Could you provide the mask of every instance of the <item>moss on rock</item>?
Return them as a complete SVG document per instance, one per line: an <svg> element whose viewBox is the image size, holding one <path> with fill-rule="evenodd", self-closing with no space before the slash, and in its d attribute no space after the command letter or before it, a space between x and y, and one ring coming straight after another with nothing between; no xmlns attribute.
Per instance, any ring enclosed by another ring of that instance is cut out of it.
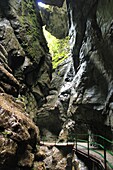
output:
<svg viewBox="0 0 113 170"><path fill-rule="evenodd" d="M39 19L41 23L41 21L40 14L39 16L37 12L36 14L36 9L34 1L29 1L31 0L26 1L22 0L21 3L21 8L19 13L20 13L19 19L21 23L22 26L21 31L27 30L25 36L21 37L23 41L23 43L22 44L25 49L27 54L32 61L38 64L39 64L40 60L41 57L45 55L45 48L46 44L44 43L46 42L44 38L43 33L41 30L42 28L38 21ZM48 50L46 46L46 51L47 53L47 49ZM40 37L42 37L43 38L41 40ZM42 33L42 36L41 35Z"/></svg>

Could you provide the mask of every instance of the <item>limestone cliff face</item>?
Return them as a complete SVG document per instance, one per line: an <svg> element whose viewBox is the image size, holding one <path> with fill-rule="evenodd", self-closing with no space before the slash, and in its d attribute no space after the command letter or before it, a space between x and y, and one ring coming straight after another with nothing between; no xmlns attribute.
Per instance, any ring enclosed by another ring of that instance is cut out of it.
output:
<svg viewBox="0 0 113 170"><path fill-rule="evenodd" d="M22 0L23 1L8 1L0 2L0 41L1 47L5 51L1 50L2 56L1 61L3 69L5 69L11 74L16 77L19 82L15 84L20 84L20 87L13 87L14 90L12 92L10 85L11 81L7 83L3 76L1 78L1 91L18 96L19 92L22 97L26 106L27 111L34 114L36 112L35 108L42 105L45 101L45 96L48 94L51 76L51 57L50 57L46 41L43 35L42 28L42 23L37 4L33 1L26 2ZM28 105L29 102L29 107Z"/></svg>
<svg viewBox="0 0 113 170"><path fill-rule="evenodd" d="M113 60L113 55L112 48L113 50L112 37L112 27L113 13L111 7L113 3L112 1L92 1L67 1L70 19L70 30L72 49L72 57L74 62L74 66L76 74L72 83L72 87L74 91L73 95L71 95L70 100L70 106L68 109L68 113L70 113L74 119L76 124L84 123L89 126L94 133L99 133L105 136L111 136L113 124L112 103L112 92L113 70L112 66ZM75 10L77 12L71 12ZM108 8L105 7L108 6Z"/></svg>
<svg viewBox="0 0 113 170"><path fill-rule="evenodd" d="M63 130L67 136L72 132L76 133L87 133L89 129L94 133L103 135L111 139L113 138L112 134L113 126L113 109L112 107L113 101L112 97L113 93L113 70L112 65L113 61L113 14L112 10L113 2L104 0L95 1L89 0L88 1L82 0L67 0L67 8L69 19L69 31L70 39L71 53L72 59L70 58L65 61L58 67L53 75L53 77L50 94L47 98L47 104L57 109L58 114L57 121L62 123L58 125L59 127L63 126ZM52 113L44 109L43 110L43 115L48 112ZM50 126L46 127L51 131ZM40 117L38 113L37 115L38 119ZM71 132L68 133L69 128ZM57 130L57 126L55 127Z"/></svg>
<svg viewBox="0 0 113 170"><path fill-rule="evenodd" d="M37 149L36 144L39 143L39 130L29 118L25 111L33 118L39 127L43 136L50 140L59 135L59 140L66 140L74 133L87 133L89 129L95 134L100 134L108 138L113 140L113 70L112 66L113 62L113 13L112 8L113 4L112 0L66 0L68 14L71 56L58 66L53 75L52 82L51 79L51 59L46 41L43 35L42 28L43 23L36 3L32 0L27 1L23 0L16 1L14 0L5 0L0 2L0 169L7 169L9 168L17 170L45 168L44 164L38 162L40 159L40 154ZM46 0L42 1L48 4L61 7L64 1ZM48 26L53 33L61 38L62 34L60 36L49 24ZM51 16L49 21L53 22ZM63 35L64 37L65 32L63 29ZM56 8L54 7L53 13Z"/></svg>
<svg viewBox="0 0 113 170"><path fill-rule="evenodd" d="M0 142L1 147L1 168L4 168L4 165L9 166L11 161L9 159L16 159L16 165L11 164L11 166L20 167L23 169L27 167L32 168L34 164L38 166L36 160L36 155L35 151L36 143L32 145L32 141L39 141L37 137L38 129L29 118L22 116L26 110L39 126L41 130L42 135L46 136L49 140L59 135L59 140L66 140L74 133L87 133L89 128L94 133L103 135L110 139L113 139L112 129L113 131L113 70L112 66L113 62L113 13L112 8L113 4L112 0L66 0L68 13L71 56L58 66L53 75L51 83L51 59L48 51L47 44L43 35L42 28L43 23L37 6L34 2L29 0L27 1L21 0L16 2L15 0L5 0L0 3L0 92L1 96L0 96L1 128L0 132L2 137ZM62 7L63 1L48 0L50 1L43 0L43 2ZM22 142L26 147L23 158L20 150L20 145ZM3 156L2 154L5 146L11 147L13 151L7 150ZM16 108L20 107L21 104L25 111ZM17 147L19 147L18 160L15 155L18 153ZM8 95L11 95L17 98L16 100ZM15 106L15 102L21 103L19 104ZM25 163L29 158L30 162ZM31 131L33 131L33 136L31 135ZM19 134L22 130L23 134ZM8 154L8 162L6 159ZM20 114L23 120L20 119ZM5 100L7 105L5 107Z"/></svg>
<svg viewBox="0 0 113 170"><path fill-rule="evenodd" d="M48 94L51 76L51 58L49 54L47 44L42 31L42 23L41 18L36 5L34 1L27 1L5 0L0 2L0 168L1 170L10 169L8 170L30 169L34 168L35 169L41 168L45 169L43 162L39 163L39 159L38 155L39 149L39 129L33 122L30 118L34 118L35 113L37 112L37 108L41 106L45 101L45 96Z"/></svg>
<svg viewBox="0 0 113 170"><path fill-rule="evenodd" d="M56 6L52 7L54 6L50 6L47 8L40 7L41 14L43 23L45 25L45 29L58 39L62 39L66 37L68 34L68 15L67 11L66 0L65 2L62 7L63 8L60 8Z"/></svg>

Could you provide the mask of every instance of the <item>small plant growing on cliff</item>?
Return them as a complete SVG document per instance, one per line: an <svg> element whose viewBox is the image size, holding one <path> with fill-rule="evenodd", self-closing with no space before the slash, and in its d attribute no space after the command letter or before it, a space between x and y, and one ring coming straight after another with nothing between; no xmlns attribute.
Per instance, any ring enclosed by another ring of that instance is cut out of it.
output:
<svg viewBox="0 0 113 170"><path fill-rule="evenodd" d="M41 38L39 37L43 37L44 38L41 29L41 25L39 23L40 19L40 15L37 14L35 8L35 2L33 0L29 0L25 1L26 0L21 0L21 2L19 14L19 20L21 24L21 39L22 43L21 44L23 48L24 48L27 55L33 62L38 63L39 63L39 60L40 56L45 55L42 44L43 41L39 39ZM41 33L42 35L40 35Z"/></svg>
<svg viewBox="0 0 113 170"><path fill-rule="evenodd" d="M4 130L6 131L0 132L4 137L8 137L8 135L12 134L10 133L12 132L8 131Z"/></svg>

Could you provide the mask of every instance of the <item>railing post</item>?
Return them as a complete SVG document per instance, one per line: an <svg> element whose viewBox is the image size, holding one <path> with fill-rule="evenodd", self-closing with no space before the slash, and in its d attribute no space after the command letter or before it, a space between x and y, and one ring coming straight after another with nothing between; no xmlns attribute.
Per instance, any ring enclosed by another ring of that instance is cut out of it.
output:
<svg viewBox="0 0 113 170"><path fill-rule="evenodd" d="M76 135L76 152L77 150L77 133Z"/></svg>
<svg viewBox="0 0 113 170"><path fill-rule="evenodd" d="M105 142L104 144L104 162L105 170L107 170L107 166L106 155L106 151Z"/></svg>
<svg viewBox="0 0 113 170"><path fill-rule="evenodd" d="M90 145L89 136L90 134L88 134L88 158L89 156L89 143Z"/></svg>

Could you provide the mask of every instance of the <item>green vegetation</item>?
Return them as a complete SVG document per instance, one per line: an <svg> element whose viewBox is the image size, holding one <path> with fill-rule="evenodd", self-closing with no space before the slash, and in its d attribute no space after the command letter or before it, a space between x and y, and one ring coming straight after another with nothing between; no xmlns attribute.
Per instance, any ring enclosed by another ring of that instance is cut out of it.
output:
<svg viewBox="0 0 113 170"><path fill-rule="evenodd" d="M46 46L44 39L43 33L41 29L42 29L38 22L42 22L38 13L36 14L34 3L34 1L32 0L28 0L27 2L24 0L22 0L21 3L20 15L19 17L22 27L22 31L21 35L23 35L22 40L22 45L24 48L26 52L27 56L29 56L31 60L32 61L36 61L34 62L39 63L40 59L40 57L45 55L45 52L43 48L44 47ZM69 51L69 46L68 41L69 43L69 37L67 37L63 39L58 39L53 36L48 32L44 29L44 34L48 43L48 47L49 47L52 58L53 69L55 69L64 59L68 57ZM47 8L50 8L49 10L52 10L48 5Z"/></svg>
<svg viewBox="0 0 113 170"><path fill-rule="evenodd" d="M39 58L44 55L43 44L43 33L41 29L42 29L38 22L39 19L40 21L40 16L38 16L38 13L36 14L34 1L32 0L28 0L27 2L24 0L21 1L21 6L19 19L21 23L23 33L20 34L23 35L22 40L22 45L24 48L27 54L31 59L31 60L37 62L35 63L39 63ZM42 39L40 38L41 36L42 38Z"/></svg>
<svg viewBox="0 0 113 170"><path fill-rule="evenodd" d="M53 68L55 69L64 59L68 57L69 53L69 37L67 36L66 38L62 39L58 39L50 34L49 32L45 30L45 27L43 28L44 34L48 43L48 45L50 52L52 56L52 60Z"/></svg>
<svg viewBox="0 0 113 170"><path fill-rule="evenodd" d="M5 138L8 137L9 134L10 136L11 132L6 130L2 132L0 132L0 135L3 135Z"/></svg>

